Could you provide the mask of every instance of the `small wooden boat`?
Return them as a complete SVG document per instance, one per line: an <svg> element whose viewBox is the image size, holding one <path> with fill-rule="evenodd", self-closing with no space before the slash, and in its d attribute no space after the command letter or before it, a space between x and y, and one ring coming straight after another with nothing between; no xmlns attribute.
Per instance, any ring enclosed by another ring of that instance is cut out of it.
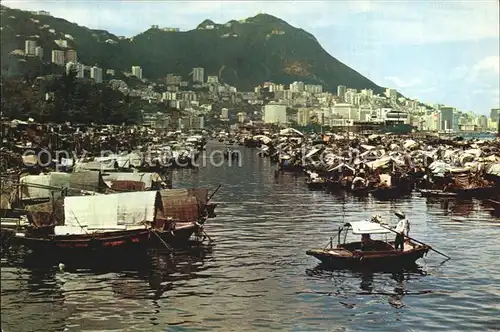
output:
<svg viewBox="0 0 500 332"><path fill-rule="evenodd" d="M441 190L425 189L421 189L420 192L422 197L431 197L450 198L455 198L459 195L456 193L452 192L448 192Z"/></svg>
<svg viewBox="0 0 500 332"><path fill-rule="evenodd" d="M323 178L312 178L314 179L308 178L306 181L307 187L308 185L309 190L324 190L326 184Z"/></svg>
<svg viewBox="0 0 500 332"><path fill-rule="evenodd" d="M388 234L393 232L388 229L375 222L365 221L359 222L350 222L339 228L337 236L339 240L335 249L331 240L329 248L307 250L306 254L314 257L321 261L325 265L336 268L399 268L413 265L415 261L424 256L432 247L425 245L421 245L406 239L404 246L404 250L400 251L395 249L394 242L390 242L381 240L373 240L345 243L348 231L351 230L353 235ZM340 244L340 239L344 232L344 243Z"/></svg>
<svg viewBox="0 0 500 332"><path fill-rule="evenodd" d="M405 196L406 196L410 195L412 190L410 189L404 188L400 188L393 186L391 187L378 187L374 188L371 192L372 196L380 200L395 199Z"/></svg>
<svg viewBox="0 0 500 332"><path fill-rule="evenodd" d="M12 244L17 244L26 246L33 250L61 249L75 251L90 251L115 250L120 249L147 248L151 238L154 237L148 229L138 229L119 231L99 232L83 234L59 235L51 234L41 235L29 232L25 233L16 233L11 240Z"/></svg>
<svg viewBox="0 0 500 332"><path fill-rule="evenodd" d="M496 211L500 211L500 201L491 199L488 199L487 201L489 205L491 205Z"/></svg>
<svg viewBox="0 0 500 332"><path fill-rule="evenodd" d="M326 187L328 192L332 193L338 191L342 189L341 181L339 180L327 179L326 182Z"/></svg>
<svg viewBox="0 0 500 332"><path fill-rule="evenodd" d="M361 197L365 197L369 195L369 194L373 189L369 186L365 185L361 185L359 186L353 186L350 188L350 192L351 192L353 196Z"/></svg>

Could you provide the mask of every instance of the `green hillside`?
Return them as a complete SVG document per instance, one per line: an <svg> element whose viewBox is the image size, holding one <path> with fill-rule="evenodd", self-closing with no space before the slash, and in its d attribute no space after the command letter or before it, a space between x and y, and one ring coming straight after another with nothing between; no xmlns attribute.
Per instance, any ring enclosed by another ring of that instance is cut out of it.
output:
<svg viewBox="0 0 500 332"><path fill-rule="evenodd" d="M24 50L24 40L35 38L44 49L44 59L49 62L51 49L59 49L54 39L67 39L69 46L77 51L79 60L83 63L123 71L130 71L131 66L138 65L142 67L144 76L152 80L161 80L169 73L180 75L187 79L193 67L199 66L205 68L205 75L216 75L224 82L235 86L240 90L249 90L265 81L284 83L299 81L307 83L322 84L326 90L335 91L338 84L358 89L367 88L373 89L375 93L382 93L382 88L328 54L321 46L314 36L271 15L260 14L242 21L231 21L225 24L217 24L207 19L195 29L189 31L173 32L160 29L150 29L132 38L122 39L106 31L89 29L62 19L46 16L34 15L28 12L2 7L2 29L1 33L2 53L2 74L7 68L11 74L17 70L15 61L10 53L16 49ZM66 34L72 35L73 40L66 38ZM48 29L54 29L56 33L51 33Z"/></svg>

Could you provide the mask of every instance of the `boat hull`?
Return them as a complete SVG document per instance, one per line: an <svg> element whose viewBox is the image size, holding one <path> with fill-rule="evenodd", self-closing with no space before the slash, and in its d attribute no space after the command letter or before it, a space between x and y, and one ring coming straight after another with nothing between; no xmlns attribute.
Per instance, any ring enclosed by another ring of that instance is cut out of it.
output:
<svg viewBox="0 0 500 332"><path fill-rule="evenodd" d="M189 241L191 237L201 226L194 222L187 222L185 223L176 223L175 229L165 231L145 229L86 234L70 235L34 235L30 234L16 235L10 239L9 244L24 246L34 251L45 251L71 253L94 253L131 251L144 251L150 248L156 248L165 246L165 242L169 248L185 247L189 245Z"/></svg>
<svg viewBox="0 0 500 332"><path fill-rule="evenodd" d="M326 186L325 182L307 182L307 185L309 190L320 191L324 190Z"/></svg>
<svg viewBox="0 0 500 332"><path fill-rule="evenodd" d="M51 248L65 250L91 250L93 251L107 249L115 249L139 247L146 246L151 237L150 231L146 229L135 230L119 231L96 233L76 235L51 235L39 236L27 234L23 236L16 235L12 240L14 243L24 245L33 249L42 248Z"/></svg>
<svg viewBox="0 0 500 332"><path fill-rule="evenodd" d="M357 254L345 256L334 254L335 250L319 249L315 249L307 251L306 254L314 257L319 260L323 264L335 268L397 268L414 265L416 261L424 256L430 248L426 246L420 246L416 248L402 252L394 250L388 251L364 252L360 252Z"/></svg>
<svg viewBox="0 0 500 332"><path fill-rule="evenodd" d="M387 200L400 198L406 196L411 195L412 190L407 188L388 187L390 188L377 188L372 191L371 190L371 195L375 198L381 200Z"/></svg>

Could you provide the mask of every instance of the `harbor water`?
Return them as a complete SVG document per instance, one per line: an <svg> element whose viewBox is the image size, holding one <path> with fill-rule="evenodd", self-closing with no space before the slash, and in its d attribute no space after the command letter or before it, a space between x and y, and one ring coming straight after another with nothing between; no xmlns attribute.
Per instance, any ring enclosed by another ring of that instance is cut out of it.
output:
<svg viewBox="0 0 500 332"><path fill-rule="evenodd" d="M276 330L297 331L391 331L494 330L500 328L500 241L500 220L478 201L430 200L413 193L413 197L394 201L385 201L308 190L303 178L285 174L275 177L275 167L268 159L257 156L256 150L239 147L242 153L241 167L234 160L230 167L227 161L220 167L208 162L197 170L177 170L173 177L174 187L206 186L212 188L223 185L215 197L217 218L207 220L206 231L215 244L172 255L164 252L151 252L148 256L126 257L123 262L113 261L81 268L77 262L47 262L32 253L13 248L1 259L1 324L4 332L25 331L258 331ZM377 213L395 225L393 214L396 210L404 211L411 223L410 235L449 255L452 259L443 263L443 257L433 252L417 262L418 269L393 273L377 272L329 271L318 268L318 261L305 254L306 250L325 246L343 222L364 220ZM212 143L207 153L221 147Z"/></svg>

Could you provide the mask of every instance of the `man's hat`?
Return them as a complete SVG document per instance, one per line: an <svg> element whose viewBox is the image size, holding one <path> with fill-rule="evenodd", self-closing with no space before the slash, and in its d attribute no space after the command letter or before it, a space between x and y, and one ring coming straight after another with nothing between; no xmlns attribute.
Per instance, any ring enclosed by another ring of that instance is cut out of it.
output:
<svg viewBox="0 0 500 332"><path fill-rule="evenodd" d="M397 211L396 213L395 211L395 215L399 217L400 218L405 218L405 214L401 211Z"/></svg>

